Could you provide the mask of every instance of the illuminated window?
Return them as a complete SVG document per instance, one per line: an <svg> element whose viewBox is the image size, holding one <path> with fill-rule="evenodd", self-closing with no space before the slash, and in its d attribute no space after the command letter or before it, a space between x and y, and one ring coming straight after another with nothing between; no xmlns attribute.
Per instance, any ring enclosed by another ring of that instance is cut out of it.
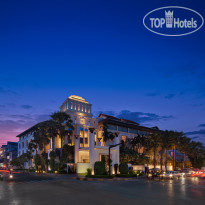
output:
<svg viewBox="0 0 205 205"><path fill-rule="evenodd" d="M122 136L122 141L126 142L127 138L127 136Z"/></svg>
<svg viewBox="0 0 205 205"><path fill-rule="evenodd" d="M81 119L80 122L81 120L81 124L85 124L85 119Z"/></svg>
<svg viewBox="0 0 205 205"><path fill-rule="evenodd" d="M73 109L73 105L71 101L71 109Z"/></svg>
<svg viewBox="0 0 205 205"><path fill-rule="evenodd" d="M89 146L88 137L88 131L85 131L84 134L84 146L87 147Z"/></svg>
<svg viewBox="0 0 205 205"><path fill-rule="evenodd" d="M77 122L76 117L75 119L75 125Z"/></svg>
<svg viewBox="0 0 205 205"><path fill-rule="evenodd" d="M80 130L80 147L83 147L83 130Z"/></svg>
<svg viewBox="0 0 205 205"><path fill-rule="evenodd" d="M78 103L78 111L80 111L80 105Z"/></svg>
<svg viewBox="0 0 205 205"><path fill-rule="evenodd" d="M85 107L85 113L87 110L86 105Z"/></svg>

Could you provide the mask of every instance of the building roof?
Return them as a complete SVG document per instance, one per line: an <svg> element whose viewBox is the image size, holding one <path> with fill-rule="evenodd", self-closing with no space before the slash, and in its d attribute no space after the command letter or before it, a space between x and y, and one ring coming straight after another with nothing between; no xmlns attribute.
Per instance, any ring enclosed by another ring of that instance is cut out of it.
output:
<svg viewBox="0 0 205 205"><path fill-rule="evenodd" d="M122 126L130 128L135 129L142 131L153 133L153 132L157 132L161 131L158 129L158 131L155 127L151 128L143 126L141 126L137 123L136 122L124 119L120 119L115 117L104 114L101 114L97 117L102 119L98 122L105 122L110 124Z"/></svg>
<svg viewBox="0 0 205 205"><path fill-rule="evenodd" d="M20 137L25 135L31 132L39 125L44 122L45 122L47 121L43 121L41 122L40 122L29 128L23 132L16 136L16 137Z"/></svg>
<svg viewBox="0 0 205 205"><path fill-rule="evenodd" d="M80 102L89 104L88 103L88 101L87 101L83 98L79 96L73 95L72 95L67 98L73 100Z"/></svg>

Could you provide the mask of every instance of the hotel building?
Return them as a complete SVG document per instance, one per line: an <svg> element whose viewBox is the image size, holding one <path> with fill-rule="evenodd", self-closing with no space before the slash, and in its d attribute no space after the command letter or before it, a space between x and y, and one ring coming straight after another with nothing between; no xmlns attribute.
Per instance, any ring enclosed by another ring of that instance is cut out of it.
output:
<svg viewBox="0 0 205 205"><path fill-rule="evenodd" d="M73 133L70 139L65 138L64 144L74 145L75 149L75 155L74 159L77 166L77 173L85 173L88 167L94 169L94 163L97 161L101 161L104 156L104 159L108 157L109 146L119 144L122 140L126 141L127 138L132 138L139 134L140 135L147 135L150 133L156 132L156 129L141 126L137 123L126 119L121 119L103 114L100 114L97 118L93 118L92 111L92 105L85 100L81 97L72 95L66 99L60 107L60 111L69 114L73 122L74 128ZM33 133L32 131L36 125L22 133L17 136L19 138L18 145L18 157L24 153L28 150L28 145L30 141L33 137ZM115 164L119 164L120 156L120 151L118 146L112 148L110 154L112 162L112 171ZM105 122L107 125L108 131L117 134L113 141L109 140L105 142L103 139L103 125ZM60 148L61 144L60 138L55 138L55 148ZM46 146L46 151L49 154L52 149L52 139L50 144ZM28 163L25 167L28 168ZM38 149L38 153L40 152Z"/></svg>

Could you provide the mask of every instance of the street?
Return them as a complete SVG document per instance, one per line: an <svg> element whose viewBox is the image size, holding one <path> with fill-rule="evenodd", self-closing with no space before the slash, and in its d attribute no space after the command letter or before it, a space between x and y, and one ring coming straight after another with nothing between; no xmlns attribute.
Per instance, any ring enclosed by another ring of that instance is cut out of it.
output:
<svg viewBox="0 0 205 205"><path fill-rule="evenodd" d="M205 180L196 178L183 178L171 180L160 181L156 181L141 179L130 179L126 181L115 181L117 180L110 181L106 180L102 181L82 181L74 179L72 175L45 175L47 176L31 174L16 174L14 177L14 181L9 181L6 179L2 182L0 182L0 204L6 205L9 204L28 205L59 204L99 204L97 205L106 204L141 204L145 205L156 204L181 204L187 205L198 204L196 205L204 204L205 198Z"/></svg>

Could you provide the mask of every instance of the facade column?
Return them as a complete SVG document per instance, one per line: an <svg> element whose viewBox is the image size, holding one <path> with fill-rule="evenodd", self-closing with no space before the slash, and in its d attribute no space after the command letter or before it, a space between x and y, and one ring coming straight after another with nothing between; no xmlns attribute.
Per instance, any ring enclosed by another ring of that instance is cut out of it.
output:
<svg viewBox="0 0 205 205"><path fill-rule="evenodd" d="M94 144L95 136L94 132L95 128L89 128L89 162L92 169L93 171L94 169L94 154L95 156L94 149Z"/></svg>
<svg viewBox="0 0 205 205"><path fill-rule="evenodd" d="M79 161L79 153L80 139L80 135L74 135L75 139L75 163L78 163Z"/></svg>
<svg viewBox="0 0 205 205"><path fill-rule="evenodd" d="M117 154L116 159L118 166L120 163L120 146L117 146L116 148L117 150ZM115 133L119 136L115 137L116 138L116 142L115 140L116 144L117 144L121 143L121 139L122 137L120 133L120 132Z"/></svg>

